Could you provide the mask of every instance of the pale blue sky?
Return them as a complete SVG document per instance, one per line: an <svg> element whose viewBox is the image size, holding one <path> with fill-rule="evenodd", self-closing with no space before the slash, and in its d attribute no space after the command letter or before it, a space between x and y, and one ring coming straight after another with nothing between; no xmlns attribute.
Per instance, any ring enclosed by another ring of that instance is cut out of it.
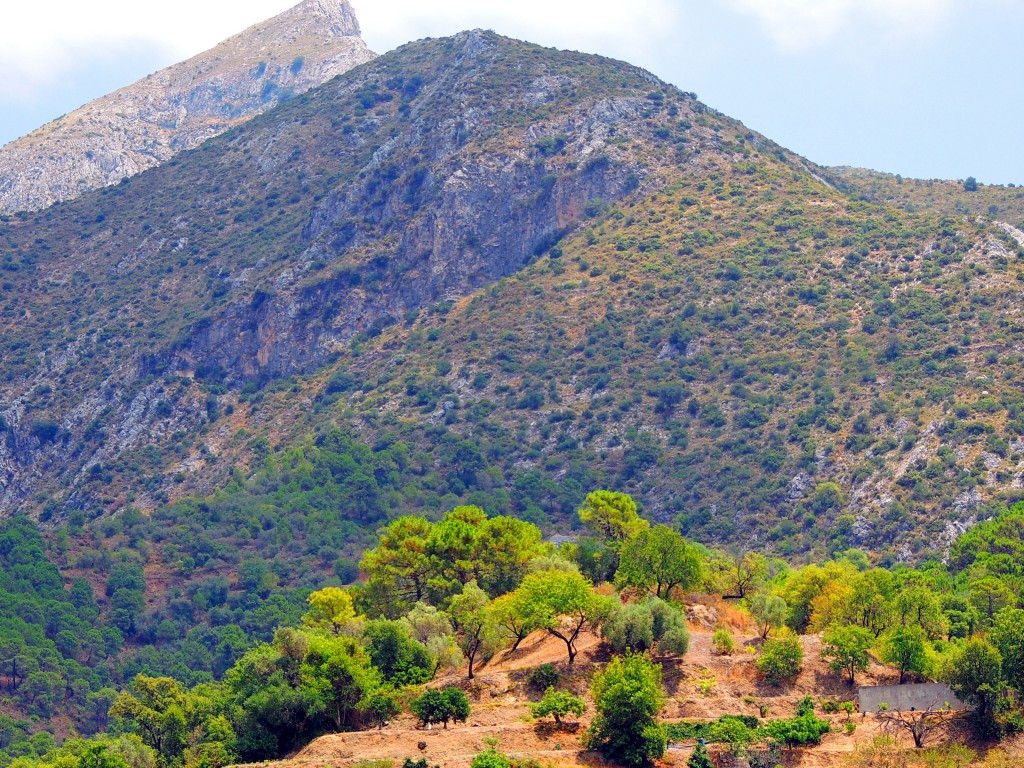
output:
<svg viewBox="0 0 1024 768"><path fill-rule="evenodd" d="M548 45L600 53L636 63L817 163L862 166L922 178L963 178L972 174L983 182L1024 184L1024 153L1019 140L1024 117L1019 35L1024 25L1024 0L531 0L512 3L480 0L353 0L368 44L379 53L424 35L438 36L477 26ZM180 0L173 8L130 0L52 0L45 4L5 3L0 12L0 144L10 140L102 94L203 49L250 24L287 8L291 0Z"/></svg>

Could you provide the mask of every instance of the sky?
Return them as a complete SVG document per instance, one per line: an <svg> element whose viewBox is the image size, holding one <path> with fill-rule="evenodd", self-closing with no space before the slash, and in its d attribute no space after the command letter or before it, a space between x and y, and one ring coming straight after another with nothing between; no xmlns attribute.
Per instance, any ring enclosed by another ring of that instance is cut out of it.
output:
<svg viewBox="0 0 1024 768"><path fill-rule="evenodd" d="M977 178L984 183L1024 183L1024 155L1020 141L1024 115L1024 91L1018 37L1024 21L1024 0L575 0L431 0L352 0L369 46L380 54L422 36L440 36L479 27L549 46L602 54L639 65L790 149L824 165L854 165L920 178ZM42 4L1 0L0 5L0 145L99 96L207 48L247 26L282 11L298 0L176 0L174 4L133 0L51 0Z"/></svg>

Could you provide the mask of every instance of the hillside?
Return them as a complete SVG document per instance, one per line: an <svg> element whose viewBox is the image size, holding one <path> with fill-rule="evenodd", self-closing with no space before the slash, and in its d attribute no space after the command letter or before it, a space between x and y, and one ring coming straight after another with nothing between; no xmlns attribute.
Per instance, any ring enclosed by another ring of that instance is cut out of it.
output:
<svg viewBox="0 0 1024 768"><path fill-rule="evenodd" d="M304 0L294 8L231 37L214 48L92 102L0 148L0 213L37 210L59 201L75 199L88 191L110 185L165 162L170 158L374 57L361 39L358 22L347 0Z"/></svg>
<svg viewBox="0 0 1024 768"><path fill-rule="evenodd" d="M827 174L838 186L863 199L912 211L919 210L962 216L980 216L1007 223L1018 229L1024 229L1024 187L979 184L970 185L967 181L907 179L899 175L852 167L835 167L827 169Z"/></svg>
<svg viewBox="0 0 1024 768"><path fill-rule="evenodd" d="M1024 471L1020 388L1020 244L999 222L882 205L838 189L833 176L641 70L603 58L539 48L482 31L406 45L122 185L0 224L5 272L0 505L57 519L73 512L96 518L134 504L170 519L200 521L223 547L233 539L223 513L294 518L308 502L303 472L331 473L338 485L316 503L348 526L347 545L357 555L360 529L403 511L437 512L464 500L543 523L565 524L587 491L607 485L634 493L652 519L673 520L702 541L751 542L785 554L871 548L887 562L941 551L958 532L1017 494ZM220 488L217 499L164 510L160 504ZM325 446L361 468L358 474L325 460ZM324 437L333 426L364 445Z"/></svg>

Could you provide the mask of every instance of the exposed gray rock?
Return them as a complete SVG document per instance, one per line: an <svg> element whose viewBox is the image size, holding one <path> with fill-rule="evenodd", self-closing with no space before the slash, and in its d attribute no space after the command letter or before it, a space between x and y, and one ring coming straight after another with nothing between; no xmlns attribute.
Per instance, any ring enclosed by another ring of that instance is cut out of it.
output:
<svg viewBox="0 0 1024 768"><path fill-rule="evenodd" d="M73 111L0 149L0 213L41 209L59 201L73 199L90 190L108 186L164 162L170 158L364 62L375 57L361 39L358 22L348 0L304 0L300 4L274 18L254 26L195 57L165 69Z"/></svg>

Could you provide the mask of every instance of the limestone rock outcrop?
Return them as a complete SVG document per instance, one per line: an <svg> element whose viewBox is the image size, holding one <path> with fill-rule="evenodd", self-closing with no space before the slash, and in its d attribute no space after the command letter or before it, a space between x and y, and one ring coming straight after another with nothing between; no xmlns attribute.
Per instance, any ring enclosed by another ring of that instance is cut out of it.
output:
<svg viewBox="0 0 1024 768"><path fill-rule="evenodd" d="M211 49L92 102L0 148L0 213L37 210L111 184L163 163L181 151L189 149L269 109L376 57L361 39L358 21L348 0L306 0L277 16L251 27Z"/></svg>

